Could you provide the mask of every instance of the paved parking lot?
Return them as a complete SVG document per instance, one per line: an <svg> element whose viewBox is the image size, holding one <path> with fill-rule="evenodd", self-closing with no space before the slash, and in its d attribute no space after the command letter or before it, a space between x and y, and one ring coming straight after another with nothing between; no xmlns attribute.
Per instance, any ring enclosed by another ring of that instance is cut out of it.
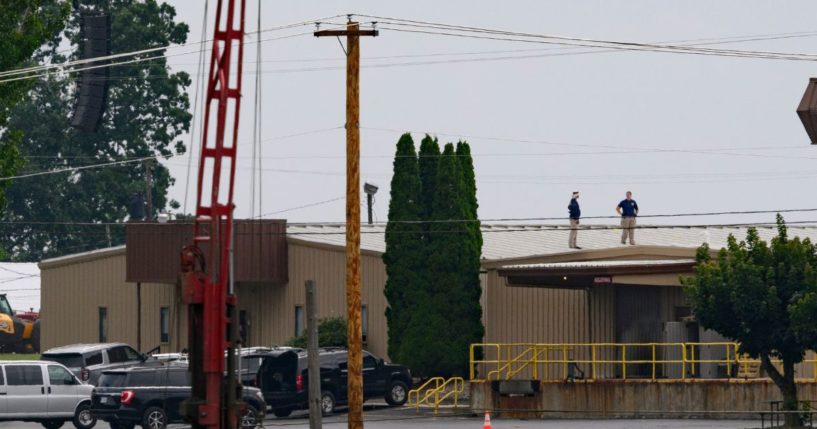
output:
<svg viewBox="0 0 817 429"><path fill-rule="evenodd" d="M700 420L696 419L674 420L641 419L636 420L526 420L493 418L493 429L532 429L536 428L555 429L702 429L707 428L728 429L760 428L760 421L716 420ZM390 408L380 405L368 405L365 411L365 428L370 429L416 429L427 428L478 429L482 427L483 417L464 412L454 412L437 416L427 412L417 413L414 409L404 408ZM309 427L308 414L304 412L295 412L292 416L285 418L270 417L264 421L264 428L305 429ZM345 428L347 424L345 410L341 410L332 416L324 418L323 423L325 428L338 429ZM30 423L9 422L0 424L0 428L30 429L43 427L38 424ZM169 428L178 429L190 427L185 425L173 425ZM95 428L107 429L108 425L100 422ZM69 429L74 426L67 424L63 428Z"/></svg>

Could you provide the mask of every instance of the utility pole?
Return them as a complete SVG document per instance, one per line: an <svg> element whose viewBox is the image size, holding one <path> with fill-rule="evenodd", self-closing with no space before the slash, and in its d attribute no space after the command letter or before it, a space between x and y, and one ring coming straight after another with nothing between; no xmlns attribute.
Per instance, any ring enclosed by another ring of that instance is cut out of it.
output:
<svg viewBox="0 0 817 429"><path fill-rule="evenodd" d="M153 183L152 170L151 160L145 160L144 165L145 172L146 200L147 207L145 220L149 222L153 220L152 192Z"/></svg>
<svg viewBox="0 0 817 429"><path fill-rule="evenodd" d="M314 33L315 37L338 37L345 36L347 40L347 82L346 121L347 159L346 226L346 286L348 337L348 402L349 406L348 429L363 429L362 330L360 268L360 196L359 145L360 141L359 122L359 77L360 57L359 36L378 36L378 30L360 30L359 23L353 22L350 15L346 30L321 30Z"/></svg>
<svg viewBox="0 0 817 429"><path fill-rule="evenodd" d="M316 313L316 294L314 281L309 280L305 282L306 296L307 336L308 370L308 385L309 419L310 429L322 429L321 391L321 378L319 360L319 340L318 323Z"/></svg>

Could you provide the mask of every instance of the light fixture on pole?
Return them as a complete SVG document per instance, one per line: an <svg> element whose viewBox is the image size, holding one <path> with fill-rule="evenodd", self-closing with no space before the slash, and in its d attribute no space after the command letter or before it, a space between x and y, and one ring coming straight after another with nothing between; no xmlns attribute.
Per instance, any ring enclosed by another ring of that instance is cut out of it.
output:
<svg viewBox="0 0 817 429"><path fill-rule="evenodd" d="M810 138L812 144L817 144L817 78L810 78L806 90L796 111L802 122L806 131Z"/></svg>
<svg viewBox="0 0 817 429"><path fill-rule="evenodd" d="M365 181L364 187L364 191L367 196L368 220L369 225L373 224L372 215L373 196L379 189L377 185Z"/></svg>

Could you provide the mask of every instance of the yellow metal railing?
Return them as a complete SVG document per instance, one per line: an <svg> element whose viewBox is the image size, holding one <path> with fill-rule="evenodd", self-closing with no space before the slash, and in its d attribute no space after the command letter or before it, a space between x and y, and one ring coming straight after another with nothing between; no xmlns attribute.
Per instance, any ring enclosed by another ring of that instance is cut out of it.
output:
<svg viewBox="0 0 817 429"><path fill-rule="evenodd" d="M739 354L739 343L728 342L698 343L679 343L496 343L472 344L470 351L470 380L477 382L523 378L542 380L563 380L570 377L589 379L676 379L701 378L703 369L716 372L729 378L739 376L743 377L752 372L745 369L757 368L759 361ZM813 376L808 379L817 381L817 358L813 357L802 362L812 368ZM773 360L776 365L781 363Z"/></svg>
<svg viewBox="0 0 817 429"><path fill-rule="evenodd" d="M433 377L418 388L409 391L408 398L408 406L414 406L419 411L420 406L424 404L433 408L436 414L441 403L449 398L453 398L454 406L457 407L459 397L464 391L465 380L461 377L454 377L446 379L442 377Z"/></svg>

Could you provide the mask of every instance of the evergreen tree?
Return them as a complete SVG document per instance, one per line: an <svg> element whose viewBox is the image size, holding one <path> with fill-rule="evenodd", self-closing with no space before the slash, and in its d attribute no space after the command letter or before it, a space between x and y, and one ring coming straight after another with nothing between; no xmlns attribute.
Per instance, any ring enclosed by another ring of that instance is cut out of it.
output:
<svg viewBox="0 0 817 429"><path fill-rule="evenodd" d="M426 135L421 142L419 153L419 169L422 189L421 198L421 217L424 219L429 219L431 215L433 203L434 189L436 185L439 160L440 156L440 147L437 139L430 136Z"/></svg>
<svg viewBox="0 0 817 429"><path fill-rule="evenodd" d="M36 81L27 97L14 108L8 124L22 132L21 154L29 160L22 173L114 162L125 159L168 155L185 151L181 138L190 125L189 100L184 90L191 82L186 72L170 73L165 57L126 66L111 67L108 103L100 128L97 133L83 134L75 131L68 124L73 104L73 76L50 74ZM134 193L145 189L145 167L140 163L127 163L113 166L19 179L7 191L9 206L2 220L15 223L0 229L0 242L16 261L32 261L123 243L125 229L116 224L108 229L84 223L120 223L127 219L127 207ZM88 0L83 4L98 3L109 8L112 18L112 49L114 53L131 51L186 42L188 25L175 22L175 11L173 7L155 0ZM157 211L167 206L167 189L173 182L168 170L159 163L153 163L152 205ZM59 51L53 48L42 53L42 61L62 62L66 60ZM75 45L78 41L78 20L74 19L65 31L66 37ZM152 52L141 56L154 58L162 52ZM47 222L27 224L23 223L28 221Z"/></svg>
<svg viewBox="0 0 817 429"><path fill-rule="evenodd" d="M457 143L456 152L462 173L465 190L465 200L468 211L467 219L471 221L468 225L471 227L473 238L479 249L481 249L483 242L478 215L478 203L476 193L475 171L471 154L470 147L467 142L461 141Z"/></svg>
<svg viewBox="0 0 817 429"><path fill-rule="evenodd" d="M427 245L426 271L428 282L428 298L418 310L414 312L411 327L427 324L409 335L407 345L415 356L412 368L423 375L465 375L468 370L470 344L481 340L484 330L481 321L481 313L479 281L479 255L480 249L474 240L468 222L461 222L468 217L467 193L459 161L452 144L447 144L440 158L434 192L429 229L430 241ZM434 341L433 347L421 345L428 341Z"/></svg>
<svg viewBox="0 0 817 429"><path fill-rule="evenodd" d="M422 290L421 272L423 249L423 232L421 224L412 222L421 220L421 183L417 155L411 134L405 133L398 142L393 167L390 196L388 219L385 238L386 250L383 256L387 277L384 293L387 300L386 316L388 332L388 353L392 359L403 362L410 353L404 353L400 348L407 329L411 312L419 304L417 296Z"/></svg>

